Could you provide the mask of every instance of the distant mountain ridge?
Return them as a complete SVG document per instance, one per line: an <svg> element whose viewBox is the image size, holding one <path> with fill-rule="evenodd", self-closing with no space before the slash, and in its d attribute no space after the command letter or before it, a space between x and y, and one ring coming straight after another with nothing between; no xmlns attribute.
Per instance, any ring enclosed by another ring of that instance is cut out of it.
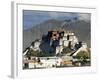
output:
<svg viewBox="0 0 100 80"><path fill-rule="evenodd" d="M32 27L33 28L28 29L23 31L23 49L24 49L30 46L33 41L37 39L41 39L43 35L46 35L49 30L57 29L62 28L69 31L69 30L75 33L75 34L79 39L79 40L87 43L89 47L91 47L90 42L91 42L90 37L91 39L90 35L91 37L90 32L91 32L90 29L91 31L90 26L91 26L90 23L88 23L82 20L71 21L61 20L49 19L51 20L48 20L42 23Z"/></svg>

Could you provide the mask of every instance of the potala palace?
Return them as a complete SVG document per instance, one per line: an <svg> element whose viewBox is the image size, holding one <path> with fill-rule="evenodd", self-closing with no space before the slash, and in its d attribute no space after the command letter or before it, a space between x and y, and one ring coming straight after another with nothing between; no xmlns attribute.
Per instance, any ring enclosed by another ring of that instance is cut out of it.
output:
<svg viewBox="0 0 100 80"><path fill-rule="evenodd" d="M79 41L78 38L73 32L64 30L65 29L53 29L55 30L48 31L48 33L47 34L42 36L42 39L38 39L32 42L32 43L29 47L24 50L23 55L23 67L26 68L31 68L35 69L40 68L61 67L79 66L85 66L90 65L90 48L88 48L87 44L82 42L83 41ZM87 62L83 64L82 61L84 60ZM79 56L80 54L84 55L83 57ZM47 54L48 52L48 55L45 56L45 54ZM85 58L84 56L86 56L86 60ZM52 57L51 55L52 53ZM78 58L77 56L78 54ZM81 53L82 52L84 53Z"/></svg>

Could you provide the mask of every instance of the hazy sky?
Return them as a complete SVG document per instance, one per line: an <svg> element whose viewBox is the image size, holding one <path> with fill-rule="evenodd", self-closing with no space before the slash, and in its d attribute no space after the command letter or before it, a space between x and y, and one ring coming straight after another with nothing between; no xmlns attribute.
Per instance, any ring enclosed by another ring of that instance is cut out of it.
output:
<svg viewBox="0 0 100 80"><path fill-rule="evenodd" d="M47 11L41 11L27 10L23 10L23 24L24 30L32 27L45 21L51 19L63 20L72 19L76 17L81 20L83 20L87 22L90 21L90 14L84 13L85 14L81 13L82 14L78 13L65 12L61 12Z"/></svg>

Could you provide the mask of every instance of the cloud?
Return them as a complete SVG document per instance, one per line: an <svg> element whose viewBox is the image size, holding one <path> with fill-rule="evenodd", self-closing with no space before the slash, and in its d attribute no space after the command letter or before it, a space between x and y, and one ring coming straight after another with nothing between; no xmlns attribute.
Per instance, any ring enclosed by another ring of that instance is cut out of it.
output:
<svg viewBox="0 0 100 80"><path fill-rule="evenodd" d="M59 16L57 12L49 12L48 14L50 17L55 19L59 17L57 16Z"/></svg>
<svg viewBox="0 0 100 80"><path fill-rule="evenodd" d="M88 13L80 13L79 16L79 20L83 20L87 22L90 22L91 20L91 15Z"/></svg>
<svg viewBox="0 0 100 80"><path fill-rule="evenodd" d="M48 12L48 15L52 18L56 19L61 18L65 18L63 17L68 18L72 18L77 16L77 13L65 12Z"/></svg>

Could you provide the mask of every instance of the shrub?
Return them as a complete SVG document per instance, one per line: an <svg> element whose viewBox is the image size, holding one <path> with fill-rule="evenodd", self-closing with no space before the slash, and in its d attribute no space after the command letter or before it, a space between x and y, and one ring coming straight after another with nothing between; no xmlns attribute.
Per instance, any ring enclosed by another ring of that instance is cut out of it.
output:
<svg viewBox="0 0 100 80"><path fill-rule="evenodd" d="M36 51L32 50L31 48L27 53L26 55L29 59L31 56L42 57L54 56L54 53L50 53L43 51L37 51L39 50Z"/></svg>
<svg viewBox="0 0 100 80"><path fill-rule="evenodd" d="M66 54L72 52L72 49L68 47L64 47L66 48L63 48L63 53Z"/></svg>
<svg viewBox="0 0 100 80"><path fill-rule="evenodd" d="M80 59L83 58L81 59L86 59L90 58L89 53L85 51L80 51L76 56L76 58Z"/></svg>

